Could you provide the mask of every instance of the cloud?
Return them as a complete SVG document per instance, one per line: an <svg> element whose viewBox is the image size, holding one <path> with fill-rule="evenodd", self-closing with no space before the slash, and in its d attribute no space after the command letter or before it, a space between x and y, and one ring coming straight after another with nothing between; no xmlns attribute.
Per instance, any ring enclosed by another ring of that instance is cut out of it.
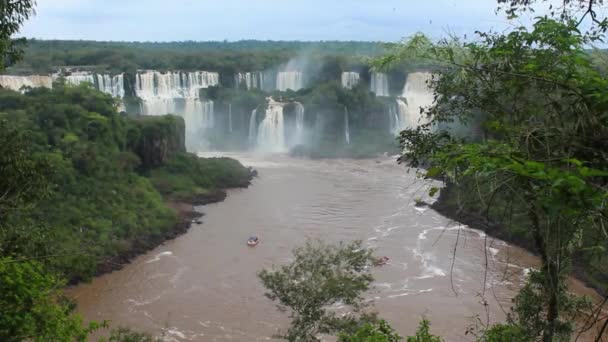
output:
<svg viewBox="0 0 608 342"><path fill-rule="evenodd" d="M37 15L23 27L22 35L37 38L145 41L190 40L289 39L310 40L371 40L394 41L418 31L428 32L432 35L441 35L446 29L459 33L470 33L477 29L487 29L496 19L494 12L495 3L490 0L469 0L465 1L443 0L412 1L408 0L312 0L305 1L280 0L174 0L170 2L163 0L38 0Z"/></svg>

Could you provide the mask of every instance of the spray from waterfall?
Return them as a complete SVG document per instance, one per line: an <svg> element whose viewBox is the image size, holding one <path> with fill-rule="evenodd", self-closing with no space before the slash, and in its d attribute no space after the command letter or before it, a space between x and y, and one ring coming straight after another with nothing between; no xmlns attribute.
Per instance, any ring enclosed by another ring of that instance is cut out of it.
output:
<svg viewBox="0 0 608 342"><path fill-rule="evenodd" d="M302 72L298 71L282 71L278 72L276 82L276 89L280 91L285 91L290 90L297 91L303 88L303 76Z"/></svg>

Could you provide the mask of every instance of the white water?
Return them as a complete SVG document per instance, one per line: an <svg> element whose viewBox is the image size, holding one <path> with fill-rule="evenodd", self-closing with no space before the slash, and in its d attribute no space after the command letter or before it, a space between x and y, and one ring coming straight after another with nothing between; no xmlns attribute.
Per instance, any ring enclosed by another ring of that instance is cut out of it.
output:
<svg viewBox="0 0 608 342"><path fill-rule="evenodd" d="M356 72L343 72L341 76L342 87L349 89L351 89L357 85L359 83L360 79L360 74Z"/></svg>
<svg viewBox="0 0 608 342"><path fill-rule="evenodd" d="M378 96L390 96L389 92L388 79L387 75L383 73L372 73L371 76L371 91L375 93Z"/></svg>
<svg viewBox="0 0 608 342"><path fill-rule="evenodd" d="M344 110L344 128L345 140L347 144L350 144L350 136L349 119L349 115L347 107L345 105Z"/></svg>
<svg viewBox="0 0 608 342"><path fill-rule="evenodd" d="M228 127L229 133L232 133L233 131L232 114L232 104L228 104L228 110L229 108L228 117Z"/></svg>
<svg viewBox="0 0 608 342"><path fill-rule="evenodd" d="M249 143L251 147L254 147L256 143L257 133L257 127L256 123L257 117L256 119L257 113L257 109L254 109L251 114L249 125L249 132L248 137Z"/></svg>
<svg viewBox="0 0 608 342"><path fill-rule="evenodd" d="M265 77L263 72L247 72L245 73L239 73L235 75L235 81L237 86L240 86L241 84L245 84L247 90L254 89L264 89Z"/></svg>
<svg viewBox="0 0 608 342"><path fill-rule="evenodd" d="M94 86L95 86L95 82L96 78L95 75L87 72L73 72L72 74L64 76L63 77L65 80L66 84L72 85L76 86L84 83L88 83ZM55 77L60 78L60 74Z"/></svg>
<svg viewBox="0 0 608 342"><path fill-rule="evenodd" d="M295 102L296 108L295 107L296 114L296 125L295 140L293 144L294 145L298 145L304 143L304 122L305 110L304 106L300 103Z"/></svg>
<svg viewBox="0 0 608 342"><path fill-rule="evenodd" d="M402 95L402 99L396 99L397 103L398 123L395 128L390 130L398 132L406 128L413 128L419 125L427 123L429 119L425 115L421 114L421 110L434 104L434 94L426 83L432 78L432 73L422 72L416 72L408 75L407 79L405 83Z"/></svg>
<svg viewBox="0 0 608 342"><path fill-rule="evenodd" d="M276 85L276 90L283 91L291 90L295 91L299 90L303 88L303 76L302 72L296 71L282 71L277 74Z"/></svg>
<svg viewBox="0 0 608 342"><path fill-rule="evenodd" d="M52 78L48 76L41 76L37 75L25 76L0 75L0 86L16 91L18 91L23 87L27 87L36 88L41 87L52 88Z"/></svg>
<svg viewBox="0 0 608 342"><path fill-rule="evenodd" d="M97 88L101 91L105 93L109 94L114 97L124 98L125 94L124 85L124 74L120 74L112 76L105 74L97 74Z"/></svg>
<svg viewBox="0 0 608 342"><path fill-rule="evenodd" d="M257 133L257 148L264 152L278 153L287 151L287 147L285 138L284 121L284 103L277 102L270 98L269 99L268 107L266 111L264 120L259 125Z"/></svg>
<svg viewBox="0 0 608 342"><path fill-rule="evenodd" d="M189 150L199 150L205 146L204 130L214 127L214 107L212 102L200 98L200 90L219 84L219 74L205 71L189 72L175 72L161 73L157 71L147 71L136 74L136 85L135 90L136 94L141 100L141 111L143 115L154 115L177 114L184 118L186 126L186 145Z"/></svg>
<svg viewBox="0 0 608 342"><path fill-rule="evenodd" d="M390 123L389 130L393 135L397 135L400 133L401 129L400 121L397 106L399 106L399 103L404 101L397 99L396 105L392 106L389 107L389 121Z"/></svg>
<svg viewBox="0 0 608 342"><path fill-rule="evenodd" d="M89 83L96 89L112 96L113 97L124 98L125 94L124 83L124 74L118 74L113 76L108 74L97 74L86 72L74 72L68 75L63 75L59 73L53 75L53 79L56 80L62 76L67 84L76 86L85 83Z"/></svg>

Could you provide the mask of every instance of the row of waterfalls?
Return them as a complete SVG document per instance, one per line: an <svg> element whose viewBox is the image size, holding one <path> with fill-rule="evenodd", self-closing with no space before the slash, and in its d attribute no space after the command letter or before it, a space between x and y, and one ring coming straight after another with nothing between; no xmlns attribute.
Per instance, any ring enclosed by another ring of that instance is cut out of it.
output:
<svg viewBox="0 0 608 342"><path fill-rule="evenodd" d="M213 101L207 100L200 94L202 90L220 83L219 73L202 71L188 72L176 72L140 71L135 76L135 83L132 88L139 99L140 107L139 112L143 115L162 115L170 113L182 116L186 124L186 143L189 150L199 150L207 148L205 136L210 129L219 129L231 135L234 131L232 104L228 104L220 124L218 124ZM299 102L281 102L269 97L263 114L254 109L250 115L248 125L248 146L269 152L284 152L295 146L305 144L311 134L307 132L319 130L319 124L312 124L307 128L305 122L305 107ZM426 122L425 118L421 114L420 108L433 104L433 95L427 84L431 77L431 73L421 72L408 74L402 93L388 109L388 130L395 135L402 130ZM123 74L113 75L78 72L65 76L58 75L44 76L0 76L0 85L17 90L23 87L52 87L53 81L62 77L66 83L74 85L89 83L97 89L118 98L125 98L125 78ZM293 71L277 72L275 82L278 90L299 90L305 85L302 72ZM264 72L239 73L234 78L238 84L243 84L249 89L264 89L267 83ZM385 73L371 73L371 90L378 96L388 96L388 79ZM360 75L356 72L344 72L341 79L343 88L354 88L360 81ZM345 144L351 144L350 117L348 108L344 107L343 131ZM289 115L285 114L285 107L289 107Z"/></svg>
<svg viewBox="0 0 608 342"><path fill-rule="evenodd" d="M256 89L267 91L277 90L282 91L292 90L297 91L305 87L305 80L302 71L282 71L275 74L263 72L251 72L237 73L235 76L235 84L238 86L244 86L247 90ZM388 76L384 73L374 73L371 74L370 89L375 95L386 97L390 96L389 89ZM359 72L349 71L341 73L341 83L343 88L351 89L359 84L361 80Z"/></svg>

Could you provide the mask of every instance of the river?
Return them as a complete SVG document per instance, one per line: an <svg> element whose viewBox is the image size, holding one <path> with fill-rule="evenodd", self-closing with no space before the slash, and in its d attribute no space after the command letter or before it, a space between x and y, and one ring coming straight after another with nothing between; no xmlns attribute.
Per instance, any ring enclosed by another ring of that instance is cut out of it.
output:
<svg viewBox="0 0 608 342"><path fill-rule="evenodd" d="M415 199L427 199L425 195L431 185L416 178L415 171L399 165L390 157L362 160L326 160L314 161L277 155L264 156L227 154L260 171L249 189L231 190L226 201L198 208L205 214L202 224L194 224L188 233L139 257L121 270L95 278L92 282L70 289L67 294L78 302L78 311L87 319L109 320L113 323L149 331L169 341L270 341L274 333L288 325L287 314L279 312L266 297L256 274L259 270L289 262L292 249L310 238L331 242L362 240L380 256L390 256L390 264L374 269L374 289L365 297L402 335L413 334L422 316L430 319L433 333L440 334L448 341L467 341L472 339L464 332L478 320L494 322L504 320L511 298L535 260L527 253L454 222L429 209L415 207ZM252 233L258 235L261 242L256 248L248 248L244 243Z"/></svg>

